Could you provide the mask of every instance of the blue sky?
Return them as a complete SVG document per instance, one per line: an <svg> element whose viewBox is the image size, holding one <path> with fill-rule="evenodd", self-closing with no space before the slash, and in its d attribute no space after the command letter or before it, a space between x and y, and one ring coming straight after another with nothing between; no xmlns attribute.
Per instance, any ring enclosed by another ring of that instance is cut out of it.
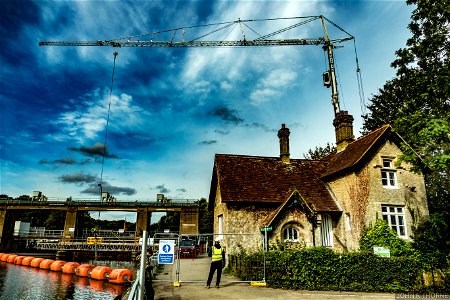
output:
<svg viewBox="0 0 450 300"><path fill-rule="evenodd" d="M404 46L410 34L407 28L413 8L402 1L92 1L4 1L0 2L1 19L0 81L0 141L1 193L15 197L38 190L50 197L97 198L102 166L101 152L105 138L113 64L113 52L118 51L111 101L107 141L107 153L103 167L103 187L120 200L155 199L157 193L164 193L168 198L197 199L208 196L215 153L279 156L277 132L283 122L291 130L290 143L291 158L301 158L309 149L334 142L333 113L330 90L322 85L322 73L327 69L323 50L318 46L172 49L168 48L38 47L39 41L85 41L106 40L190 26L241 20L324 15L356 38L356 48L362 73L365 101L395 75L391 66L396 50ZM357 82L354 44L352 40L335 50L341 109L346 110L355 117L354 130L358 137L362 123L362 111ZM248 39L254 38L254 31L263 35L299 22L285 20L268 22L253 22L243 29ZM317 21L275 37L317 38L323 35L321 24ZM240 28L215 34L203 40L241 39ZM143 36L138 39L181 40L181 30L164 34ZM218 27L185 29L185 41ZM331 38L346 36L328 23Z"/></svg>

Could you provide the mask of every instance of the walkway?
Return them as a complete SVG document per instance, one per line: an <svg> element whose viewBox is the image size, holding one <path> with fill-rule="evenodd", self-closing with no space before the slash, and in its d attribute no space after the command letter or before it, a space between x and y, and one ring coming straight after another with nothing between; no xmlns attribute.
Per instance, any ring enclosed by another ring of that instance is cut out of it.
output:
<svg viewBox="0 0 450 300"><path fill-rule="evenodd" d="M222 274L221 287L217 289L213 287L215 283L215 276L210 289L204 288L209 271L210 259L204 255L195 260L189 259L184 259L180 260L180 287L174 287L172 283L176 281L176 265L165 265L163 271L157 276L155 284L155 299L159 300L166 299L179 300L177 299L187 300L210 299L214 300L223 299L243 300L276 299L290 300L291 299L301 299L310 300L314 299L335 300L385 300L391 300L395 299L395 294L369 293L341 292L315 291L299 291L280 289L275 289L268 287L251 286L247 283L235 282L240 280L227 274Z"/></svg>

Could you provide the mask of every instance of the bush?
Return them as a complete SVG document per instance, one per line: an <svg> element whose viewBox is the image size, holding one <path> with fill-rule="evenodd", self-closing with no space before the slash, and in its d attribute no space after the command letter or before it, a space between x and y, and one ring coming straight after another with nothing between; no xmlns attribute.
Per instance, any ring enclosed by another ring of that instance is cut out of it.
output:
<svg viewBox="0 0 450 300"><path fill-rule="evenodd" d="M361 291L370 292L409 292L422 290L422 271L421 264L415 257L394 257L388 258L378 257L370 253L336 253L326 247L316 247L306 249L281 251L277 250L266 252L266 280L269 285L276 288L315 290ZM246 257L234 257L235 261L244 261L235 275L245 280L250 280L256 267L262 270L263 261L261 252L251 254L244 254Z"/></svg>
<svg viewBox="0 0 450 300"><path fill-rule="evenodd" d="M360 240L360 251L368 253L373 253L373 246L389 248L391 256L397 257L408 256L417 256L416 251L412 247L412 246L409 242L405 241L398 237L396 232L391 229L387 223L383 220L378 220L373 227L366 228L364 231Z"/></svg>

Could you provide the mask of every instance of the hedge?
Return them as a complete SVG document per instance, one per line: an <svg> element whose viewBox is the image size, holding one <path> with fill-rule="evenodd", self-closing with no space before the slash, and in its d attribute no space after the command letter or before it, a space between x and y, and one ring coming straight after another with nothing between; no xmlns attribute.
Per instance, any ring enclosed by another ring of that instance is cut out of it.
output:
<svg viewBox="0 0 450 300"><path fill-rule="evenodd" d="M379 257L369 253L335 253L330 249L321 247L298 250L275 250L266 252L266 282L271 286L277 288L312 290L330 290L376 292L409 292L418 291L423 288L422 279L423 268L420 262L413 257L393 257L389 258ZM230 256L229 271L243 280L254 280L263 278L263 253L246 254L242 253L238 256Z"/></svg>

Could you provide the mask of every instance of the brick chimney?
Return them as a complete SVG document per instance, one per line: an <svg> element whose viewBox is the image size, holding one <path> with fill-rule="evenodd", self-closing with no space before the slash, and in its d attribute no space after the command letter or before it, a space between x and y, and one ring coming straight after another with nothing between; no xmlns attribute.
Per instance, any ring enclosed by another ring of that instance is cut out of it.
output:
<svg viewBox="0 0 450 300"><path fill-rule="evenodd" d="M289 131L289 129L285 127L285 124L282 124L282 128L278 131L278 135L280 143L280 157L282 162L288 164L290 163L289 142L290 129Z"/></svg>
<svg viewBox="0 0 450 300"><path fill-rule="evenodd" d="M350 142L354 141L353 128L353 120L354 120L353 116L349 115L347 111L341 111L337 113L337 114L333 122L335 128L336 142L337 152L344 150Z"/></svg>

